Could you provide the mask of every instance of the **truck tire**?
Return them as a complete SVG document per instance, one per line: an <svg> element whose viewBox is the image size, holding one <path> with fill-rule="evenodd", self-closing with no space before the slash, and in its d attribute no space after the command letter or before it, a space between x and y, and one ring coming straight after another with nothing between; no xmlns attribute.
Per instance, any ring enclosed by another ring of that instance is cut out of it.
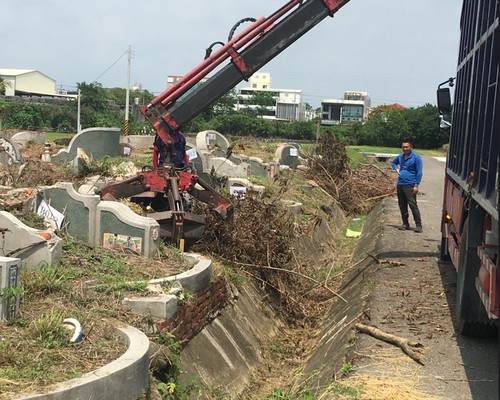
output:
<svg viewBox="0 0 500 400"><path fill-rule="evenodd" d="M460 257L457 275L456 310L456 314L455 319L458 332L463 336L480 337L490 337L495 336L498 332L498 328L488 317L478 293L475 287L475 279L478 275L480 261L475 251L477 246L471 248L471 236L469 220L468 217L464 224L460 249Z"/></svg>

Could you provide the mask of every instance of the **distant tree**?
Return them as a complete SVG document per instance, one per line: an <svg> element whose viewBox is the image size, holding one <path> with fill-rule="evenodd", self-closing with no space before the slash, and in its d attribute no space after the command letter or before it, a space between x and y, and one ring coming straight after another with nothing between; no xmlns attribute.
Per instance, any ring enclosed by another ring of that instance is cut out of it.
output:
<svg viewBox="0 0 500 400"><path fill-rule="evenodd" d="M261 116L266 115L268 107L276 106L276 100L271 92L265 91L254 91L250 101L251 104L257 105L258 114Z"/></svg>
<svg viewBox="0 0 500 400"><path fill-rule="evenodd" d="M5 94L7 86L8 87L10 87L10 82L6 81L4 78L0 77L0 94Z"/></svg>
<svg viewBox="0 0 500 400"><path fill-rule="evenodd" d="M430 104L426 104L421 107L408 109L404 114L406 120L410 128L410 133L408 138L411 140L416 148L432 149L441 147L449 141L449 130L440 128L439 123L439 112L436 106Z"/></svg>
<svg viewBox="0 0 500 400"><path fill-rule="evenodd" d="M96 127L94 126L111 127L121 126L122 123L119 110L111 110L109 106L109 100L106 91L101 84L96 82L92 83L83 83L77 83L77 87L81 93L81 98L80 102L81 106L81 124L83 128Z"/></svg>

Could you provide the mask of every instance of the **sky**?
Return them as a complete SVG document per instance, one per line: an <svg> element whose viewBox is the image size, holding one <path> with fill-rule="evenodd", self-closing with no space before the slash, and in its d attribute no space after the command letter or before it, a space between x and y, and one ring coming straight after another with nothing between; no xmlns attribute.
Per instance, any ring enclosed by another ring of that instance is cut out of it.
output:
<svg viewBox="0 0 500 400"><path fill-rule="evenodd" d="M202 62L206 48L215 41L226 41L230 30L237 21L247 17L267 17L285 4L287 0L141 0L91 0L79 1L57 0L2 0L0 7L0 68L35 69L55 80L57 89L74 90L77 83L99 82L105 87L126 87L128 79L127 49L131 46L130 84L140 83L144 89L156 94L164 92L168 75L184 75ZM351 0L332 17L328 17L262 68L260 72L271 72L273 89L302 89L304 100L316 109L323 99L342 98L345 91L360 91L369 93L373 106L398 103L408 107L420 107L427 103L436 104L436 89L438 84L455 75L459 44L461 0ZM249 85L244 81L236 87L244 87Z"/></svg>

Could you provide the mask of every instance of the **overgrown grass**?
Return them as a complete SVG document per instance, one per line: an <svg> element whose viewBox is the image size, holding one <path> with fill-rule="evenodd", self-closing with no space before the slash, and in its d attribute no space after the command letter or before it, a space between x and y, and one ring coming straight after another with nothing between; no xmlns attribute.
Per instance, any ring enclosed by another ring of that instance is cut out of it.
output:
<svg viewBox="0 0 500 400"><path fill-rule="evenodd" d="M162 258L149 259L118 250L96 248L67 237L64 241L61 264L57 266L46 265L30 270L22 269L19 289L15 293L11 290L0 292L0 300L20 296L20 308L17 316L3 324L0 345L0 393L10 395L16 393L38 391L55 383L72 379L114 360L126 350L126 344L121 341L108 324L107 319L118 319L140 328L150 324L145 317L132 314L121 306L124 296L144 296L147 280L169 276L189 268L188 266L177 265L177 271L171 269L176 263L177 254L168 255L168 247L162 248ZM75 318L81 323L84 336L80 343L70 343L71 334L62 324L65 318ZM157 342L173 351L176 343L166 336ZM179 365L173 357L172 365ZM182 391L178 386L176 393Z"/></svg>
<svg viewBox="0 0 500 400"><path fill-rule="evenodd" d="M72 138L76 133L71 133L51 132L47 132L46 137L47 141L53 142L57 139L64 138Z"/></svg>

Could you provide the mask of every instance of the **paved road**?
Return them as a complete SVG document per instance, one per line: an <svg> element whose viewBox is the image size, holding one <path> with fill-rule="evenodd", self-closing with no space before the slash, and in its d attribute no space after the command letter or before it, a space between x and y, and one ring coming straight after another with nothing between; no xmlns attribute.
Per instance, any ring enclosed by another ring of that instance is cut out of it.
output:
<svg viewBox="0 0 500 400"><path fill-rule="evenodd" d="M406 387L421 393L415 398L431 398L461 400L498 400L498 339L480 340L461 337L455 333L452 322L454 307L455 283L456 275L452 264L438 262L440 239L440 219L443 190L444 160L424 156L424 177L420 188L419 205L422 215L424 232L420 234L410 231L398 231L397 226L402 225L396 198L387 199L386 213L380 252L378 258L387 262L381 264L373 277L375 289L367 297L367 324L376 326L387 332L422 344L423 367L405 355L397 348L361 333L353 352L358 369L355 375L373 378L382 378L387 382L407 382ZM401 390L401 399L410 397Z"/></svg>

